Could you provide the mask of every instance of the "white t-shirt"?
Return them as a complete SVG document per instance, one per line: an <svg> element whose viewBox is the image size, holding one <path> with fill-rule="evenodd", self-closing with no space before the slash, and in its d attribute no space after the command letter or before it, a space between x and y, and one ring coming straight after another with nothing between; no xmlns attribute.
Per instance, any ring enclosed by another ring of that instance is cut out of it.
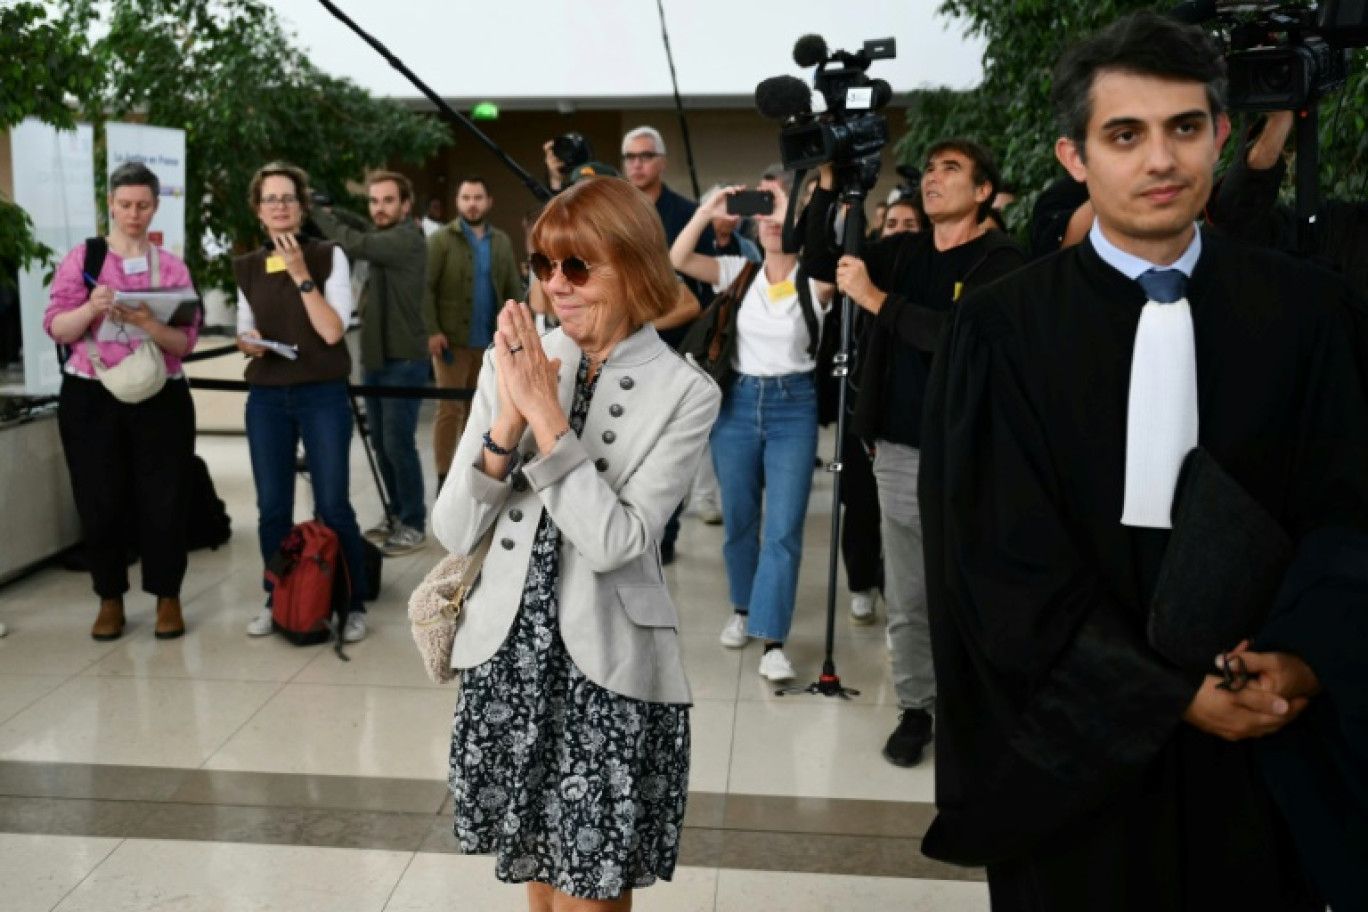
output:
<svg viewBox="0 0 1368 912"><path fill-rule="evenodd" d="M328 279L321 290L326 301L338 315L344 327L349 325L353 309L353 299L349 266L347 258L340 246L334 246L332 268ZM237 331L239 335L256 329L254 315L243 293L239 288L238 293L237 322Z"/></svg>
<svg viewBox="0 0 1368 912"><path fill-rule="evenodd" d="M795 286L797 267L778 285L769 285L762 264L740 308L737 319L737 344L732 366L738 373L766 377L809 372L816 368L815 358L808 355L809 334ZM716 257L719 269L719 281L713 289L720 292L729 287L748 262L741 256ZM826 307L819 301L816 282L809 280L813 305L817 315L819 330Z"/></svg>

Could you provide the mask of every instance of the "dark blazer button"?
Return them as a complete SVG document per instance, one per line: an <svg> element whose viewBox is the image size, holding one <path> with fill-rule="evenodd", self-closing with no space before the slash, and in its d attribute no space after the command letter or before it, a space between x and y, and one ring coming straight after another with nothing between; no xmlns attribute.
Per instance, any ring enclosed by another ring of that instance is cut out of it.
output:
<svg viewBox="0 0 1368 912"><path fill-rule="evenodd" d="M619 404L612 404L609 409L609 413L613 418L621 417L624 413L623 407Z"/></svg>
<svg viewBox="0 0 1368 912"><path fill-rule="evenodd" d="M519 509L515 508L509 511L509 517L512 521L517 522L521 521L523 517L523 512Z"/></svg>
<svg viewBox="0 0 1368 912"><path fill-rule="evenodd" d="M600 457L595 462L595 468L600 472L605 472L609 467L608 459Z"/></svg>
<svg viewBox="0 0 1368 912"><path fill-rule="evenodd" d="M611 444L615 442L616 436L614 432L610 431L605 431L602 435L602 439L605 444Z"/></svg>
<svg viewBox="0 0 1368 912"><path fill-rule="evenodd" d="M506 538L501 540L501 546L506 550L514 550L515 544L513 540Z"/></svg>
<svg viewBox="0 0 1368 912"><path fill-rule="evenodd" d="M525 492L528 488L528 483L523 475L519 473L515 475L512 482L512 486L515 491L520 493Z"/></svg>
<svg viewBox="0 0 1368 912"><path fill-rule="evenodd" d="M624 390L631 390L635 384L633 378L629 377L623 377L620 381L620 387Z"/></svg>

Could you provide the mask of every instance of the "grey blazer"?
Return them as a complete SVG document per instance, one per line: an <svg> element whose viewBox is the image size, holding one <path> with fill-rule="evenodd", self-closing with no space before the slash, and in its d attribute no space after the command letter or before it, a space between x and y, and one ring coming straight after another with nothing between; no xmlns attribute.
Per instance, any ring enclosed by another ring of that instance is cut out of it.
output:
<svg viewBox="0 0 1368 912"><path fill-rule="evenodd" d="M492 524L493 542L455 638L451 667L466 670L488 661L506 640L519 608L541 510L546 508L562 533L559 599L561 636L574 663L589 679L611 691L643 701L684 704L692 700L677 639L678 615L663 580L658 545L662 530L689 487L721 403L721 392L709 376L671 350L648 324L617 345L602 369L581 437L564 435L550 453L538 455L530 429L519 443L520 461L506 479L496 480L483 474L483 434L490 428L498 403L493 353L485 357L468 424L431 517L434 534L451 553L470 554ZM542 338L548 358L561 358L559 401L569 415L581 351L559 328Z"/></svg>

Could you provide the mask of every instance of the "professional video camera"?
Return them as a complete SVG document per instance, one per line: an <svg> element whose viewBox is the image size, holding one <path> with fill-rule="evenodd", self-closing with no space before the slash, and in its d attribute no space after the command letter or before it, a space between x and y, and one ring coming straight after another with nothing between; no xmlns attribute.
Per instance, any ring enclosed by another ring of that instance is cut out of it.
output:
<svg viewBox="0 0 1368 912"><path fill-rule="evenodd" d="M1245 0L1190 0L1175 11L1179 17L1195 23L1217 18L1226 32L1229 104L1233 111L1303 110L1317 104L1321 98L1345 84L1350 72L1350 49L1368 46L1368 6L1359 0L1325 0L1315 7L1300 3L1262 3Z"/></svg>
<svg viewBox="0 0 1368 912"><path fill-rule="evenodd" d="M781 160L786 169L799 171L830 163L840 169L853 170L858 181L868 189L878 180L879 152L889 139L886 117L875 112L885 106L893 95L888 82L866 76L872 61L896 57L896 41L891 38L866 41L862 50L853 54L842 51L829 52L824 38L810 34L796 41L792 58L801 67L817 66L813 91L801 80L791 76L779 76L764 80L756 87L756 105L761 115L786 122L780 134Z"/></svg>

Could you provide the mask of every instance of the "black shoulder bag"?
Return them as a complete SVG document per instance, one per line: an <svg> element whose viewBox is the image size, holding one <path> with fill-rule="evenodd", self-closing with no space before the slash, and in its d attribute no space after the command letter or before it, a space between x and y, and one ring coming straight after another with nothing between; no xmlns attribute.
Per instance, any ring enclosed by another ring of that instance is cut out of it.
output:
<svg viewBox="0 0 1368 912"><path fill-rule="evenodd" d="M693 356L698 365L714 379L725 392L735 375L732 364L737 342L737 323L740 306L761 268L760 264L747 262L740 273L727 289L717 296L695 321L679 348L680 353Z"/></svg>

